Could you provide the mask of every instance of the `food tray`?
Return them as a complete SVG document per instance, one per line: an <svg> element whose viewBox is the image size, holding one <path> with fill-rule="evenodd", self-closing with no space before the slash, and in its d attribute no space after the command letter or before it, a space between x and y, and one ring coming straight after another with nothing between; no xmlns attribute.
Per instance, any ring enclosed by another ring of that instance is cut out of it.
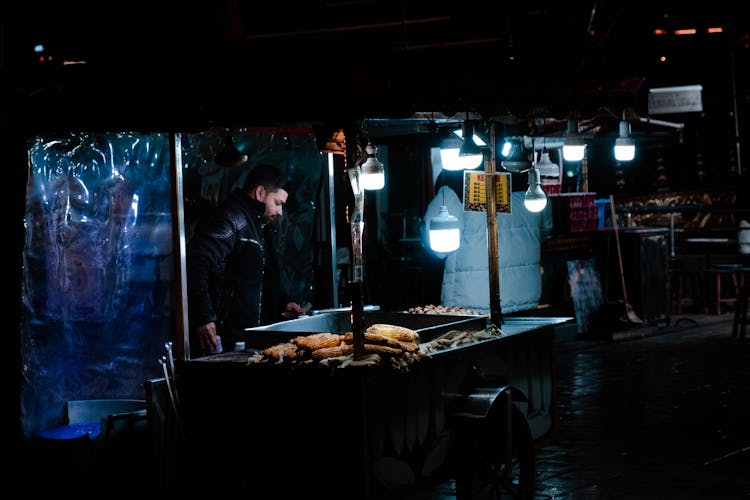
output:
<svg viewBox="0 0 750 500"><path fill-rule="evenodd" d="M279 343L288 341L297 336L328 332L342 334L352 330L350 311L323 314L295 319L260 327L246 328L244 337L246 348L262 349ZM364 311L364 327L377 323L383 323L403 326L414 330L419 333L421 341L429 341L448 331L456 329L463 330L477 330L487 328L487 316L469 316L434 314L414 314L399 312L371 311Z"/></svg>

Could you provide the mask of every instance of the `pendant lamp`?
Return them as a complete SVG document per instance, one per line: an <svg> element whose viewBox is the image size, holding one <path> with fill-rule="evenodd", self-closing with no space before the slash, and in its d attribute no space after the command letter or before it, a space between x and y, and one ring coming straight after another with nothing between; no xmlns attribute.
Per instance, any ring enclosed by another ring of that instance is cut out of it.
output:
<svg viewBox="0 0 750 500"><path fill-rule="evenodd" d="M460 244L460 231L457 218L449 213L446 205L441 205L438 215L432 218L429 225L429 241L431 249L437 252L452 252L459 248Z"/></svg>
<svg viewBox="0 0 750 500"><path fill-rule="evenodd" d="M633 139L630 134L631 125L627 120L622 120L619 125L619 137L615 139L614 152L615 159L619 161L632 161L635 156L635 144Z"/></svg>
<svg viewBox="0 0 750 500"><path fill-rule="evenodd" d="M534 167L537 171L539 175L542 188L548 194L559 194L561 186L560 179L560 170L559 165L551 161L549 157L549 152L545 147L542 151L540 160Z"/></svg>
<svg viewBox="0 0 750 500"><path fill-rule="evenodd" d="M523 138L514 137L510 138L506 138L501 151L501 156L505 158L501 161L501 165L504 169L514 173L520 173L526 171L531 168L532 164L527 155L523 142Z"/></svg>
<svg viewBox="0 0 750 500"><path fill-rule="evenodd" d="M376 157L376 147L369 141L365 149L367 156L365 161L361 166L361 184L363 189L370 190L378 190L383 188L385 183L385 177L384 166Z"/></svg>
<svg viewBox="0 0 750 500"><path fill-rule="evenodd" d="M567 131L563 148L563 158L567 161L573 162L582 160L585 154L586 145L583 139L579 134L579 122L575 119L569 119L567 125Z"/></svg>
<svg viewBox="0 0 750 500"><path fill-rule="evenodd" d="M464 120L462 136L463 138L462 144L459 150L459 156L469 161L470 160L476 163L477 166L481 164L483 159L483 155L474 138L474 126L472 122L468 120Z"/></svg>
<svg viewBox="0 0 750 500"><path fill-rule="evenodd" d="M441 164L444 170L454 171L475 169L483 164L483 155L476 138L473 126L465 121L459 136L458 131L452 133L442 141L440 150Z"/></svg>
<svg viewBox="0 0 750 500"><path fill-rule="evenodd" d="M543 189L541 188L540 181L539 171L533 168L528 171L528 182L529 186L526 192L524 200L524 206L531 212L540 212L547 206L547 197Z"/></svg>

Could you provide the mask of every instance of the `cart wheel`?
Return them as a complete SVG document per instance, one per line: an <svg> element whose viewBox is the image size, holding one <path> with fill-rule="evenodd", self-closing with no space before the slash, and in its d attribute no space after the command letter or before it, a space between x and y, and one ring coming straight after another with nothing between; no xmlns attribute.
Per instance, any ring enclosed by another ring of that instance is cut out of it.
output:
<svg viewBox="0 0 750 500"><path fill-rule="evenodd" d="M478 420L465 420L462 424L460 454L456 457L456 496L458 500L499 499L533 499L535 489L535 455L532 435L526 418L517 406L511 404L512 434L512 447L510 468L506 463L506 445L504 436L507 428L507 415L502 411L491 412L486 418Z"/></svg>

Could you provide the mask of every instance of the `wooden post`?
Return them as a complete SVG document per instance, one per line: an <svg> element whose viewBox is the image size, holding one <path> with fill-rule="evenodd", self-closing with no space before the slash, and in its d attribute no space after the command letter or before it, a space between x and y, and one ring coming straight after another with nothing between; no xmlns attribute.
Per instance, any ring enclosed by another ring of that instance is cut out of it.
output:
<svg viewBox="0 0 750 500"><path fill-rule="evenodd" d="M490 320L492 324L500 328L502 321L502 316L500 302L499 257L496 200L496 174L495 153L496 149L494 123L490 123L489 136L490 151L485 156L485 175L487 210L488 259L488 265L490 298Z"/></svg>

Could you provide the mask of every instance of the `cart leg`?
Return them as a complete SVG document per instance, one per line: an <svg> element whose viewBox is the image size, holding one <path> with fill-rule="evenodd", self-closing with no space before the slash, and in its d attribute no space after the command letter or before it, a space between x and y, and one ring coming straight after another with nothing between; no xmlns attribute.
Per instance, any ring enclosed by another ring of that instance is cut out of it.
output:
<svg viewBox="0 0 750 500"><path fill-rule="evenodd" d="M510 397L508 393L499 399L488 416L482 419L462 419L458 435L459 442L455 459L456 469L456 496L458 500L497 499L509 498L520 499L530 499L534 498L536 468L532 435L526 419L518 407L510 402Z"/></svg>

